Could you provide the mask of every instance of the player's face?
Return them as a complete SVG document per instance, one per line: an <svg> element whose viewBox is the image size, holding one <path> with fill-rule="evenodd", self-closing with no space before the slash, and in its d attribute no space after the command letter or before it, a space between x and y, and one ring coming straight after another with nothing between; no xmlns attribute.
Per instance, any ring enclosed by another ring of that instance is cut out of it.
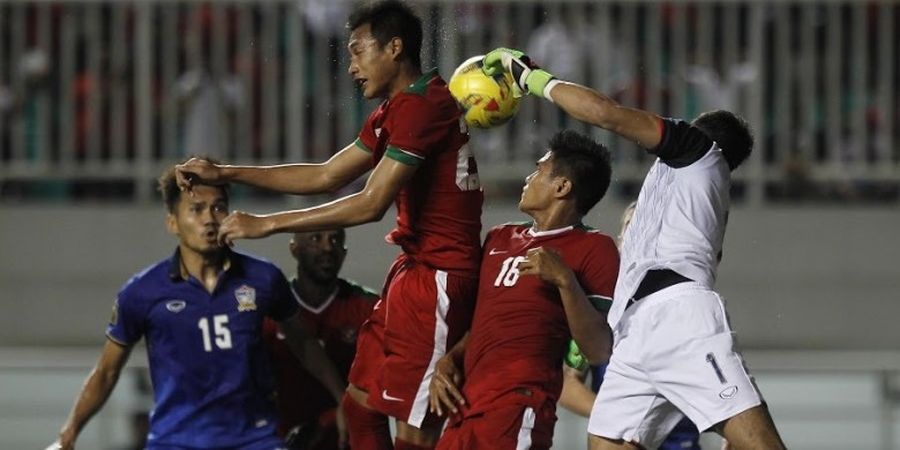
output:
<svg viewBox="0 0 900 450"><path fill-rule="evenodd" d="M351 31L348 46L350 56L350 63L348 71L366 99L379 98L386 98L390 95L393 79L395 78L397 65L392 50L392 43L381 46L371 32L370 24L364 24Z"/></svg>
<svg viewBox="0 0 900 450"><path fill-rule="evenodd" d="M181 246L203 255L208 255L222 250L217 239L219 227L222 221L228 215L228 207L227 198L222 188L213 186L197 185L193 187L193 195L185 192L181 194L175 213L167 215L167 227L171 233L179 237Z"/></svg>
<svg viewBox="0 0 900 450"><path fill-rule="evenodd" d="M328 230L318 232L296 233L292 239L290 246L291 252L298 262L298 269L315 281L325 284L335 280L341 268L347 252L345 244L345 233L341 230Z"/></svg>
<svg viewBox="0 0 900 450"><path fill-rule="evenodd" d="M548 151L542 158L538 160L536 170L526 177L519 204L519 209L524 212L531 214L532 211L538 211L547 208L553 200L553 194L555 190L552 161L552 152Z"/></svg>

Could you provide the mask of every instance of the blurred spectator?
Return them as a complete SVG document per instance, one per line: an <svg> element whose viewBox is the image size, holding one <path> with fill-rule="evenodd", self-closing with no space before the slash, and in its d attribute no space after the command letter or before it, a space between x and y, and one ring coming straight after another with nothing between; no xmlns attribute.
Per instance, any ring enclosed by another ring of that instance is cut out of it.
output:
<svg viewBox="0 0 900 450"><path fill-rule="evenodd" d="M176 82L173 93L180 107L183 126L181 137L181 154L203 154L224 159L230 157L229 153L233 139L229 134L235 129L236 115L246 104L246 93L244 85L240 77L228 71L214 68L209 58L205 55L195 67L182 74Z"/></svg>
<svg viewBox="0 0 900 450"><path fill-rule="evenodd" d="M697 113L717 109L738 110L741 89L757 80L757 69L751 62L742 62L720 71L712 67L697 64L688 66L684 75L685 80L697 96Z"/></svg>

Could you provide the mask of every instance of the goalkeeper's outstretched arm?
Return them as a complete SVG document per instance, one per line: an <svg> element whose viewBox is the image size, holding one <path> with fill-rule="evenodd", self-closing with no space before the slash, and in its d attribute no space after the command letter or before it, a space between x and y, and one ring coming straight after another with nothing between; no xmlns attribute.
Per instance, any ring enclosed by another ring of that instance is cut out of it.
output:
<svg viewBox="0 0 900 450"><path fill-rule="evenodd" d="M575 83L559 80L547 71L540 68L526 55L520 51L506 48L498 48L485 55L483 70L490 75L502 70L511 73L519 91L547 99L556 104L573 117L579 120L611 131L648 149L653 149L660 143L662 134L662 121L656 114L638 109L625 107L598 91Z"/></svg>

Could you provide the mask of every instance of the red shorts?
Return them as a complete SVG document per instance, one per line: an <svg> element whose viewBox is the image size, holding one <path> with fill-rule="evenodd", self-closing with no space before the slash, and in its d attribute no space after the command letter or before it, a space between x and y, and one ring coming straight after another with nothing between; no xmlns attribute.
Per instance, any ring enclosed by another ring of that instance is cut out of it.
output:
<svg viewBox="0 0 900 450"><path fill-rule="evenodd" d="M493 408L488 407L482 412L467 414L463 419L448 424L437 445L436 450L468 450L472 449L511 450L529 448L535 450L551 448L554 427L556 420L554 402L539 402L540 406L524 399L522 403L506 403Z"/></svg>
<svg viewBox="0 0 900 450"><path fill-rule="evenodd" d="M465 276L434 269L417 263L405 255L400 255L392 265L386 280L381 302L376 306L370 318L360 329L357 344L357 353L348 378L351 383L369 393L368 400L370 406L383 413L418 427L426 423L440 423L441 419L428 414L428 388L437 360L458 342L470 326L478 284L477 276Z"/></svg>

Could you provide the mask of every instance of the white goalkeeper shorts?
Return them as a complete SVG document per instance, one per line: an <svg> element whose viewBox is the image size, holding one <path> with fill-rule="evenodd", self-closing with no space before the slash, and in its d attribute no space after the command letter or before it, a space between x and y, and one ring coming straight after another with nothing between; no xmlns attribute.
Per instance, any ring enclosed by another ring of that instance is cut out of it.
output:
<svg viewBox="0 0 900 450"><path fill-rule="evenodd" d="M761 396L737 348L722 298L715 292L694 282L685 282L661 290L636 301L626 311L614 331L615 339L611 359L591 413L588 430L591 434L611 439L637 443L647 448L657 448L671 430L685 415L703 431L722 421L760 404Z"/></svg>

